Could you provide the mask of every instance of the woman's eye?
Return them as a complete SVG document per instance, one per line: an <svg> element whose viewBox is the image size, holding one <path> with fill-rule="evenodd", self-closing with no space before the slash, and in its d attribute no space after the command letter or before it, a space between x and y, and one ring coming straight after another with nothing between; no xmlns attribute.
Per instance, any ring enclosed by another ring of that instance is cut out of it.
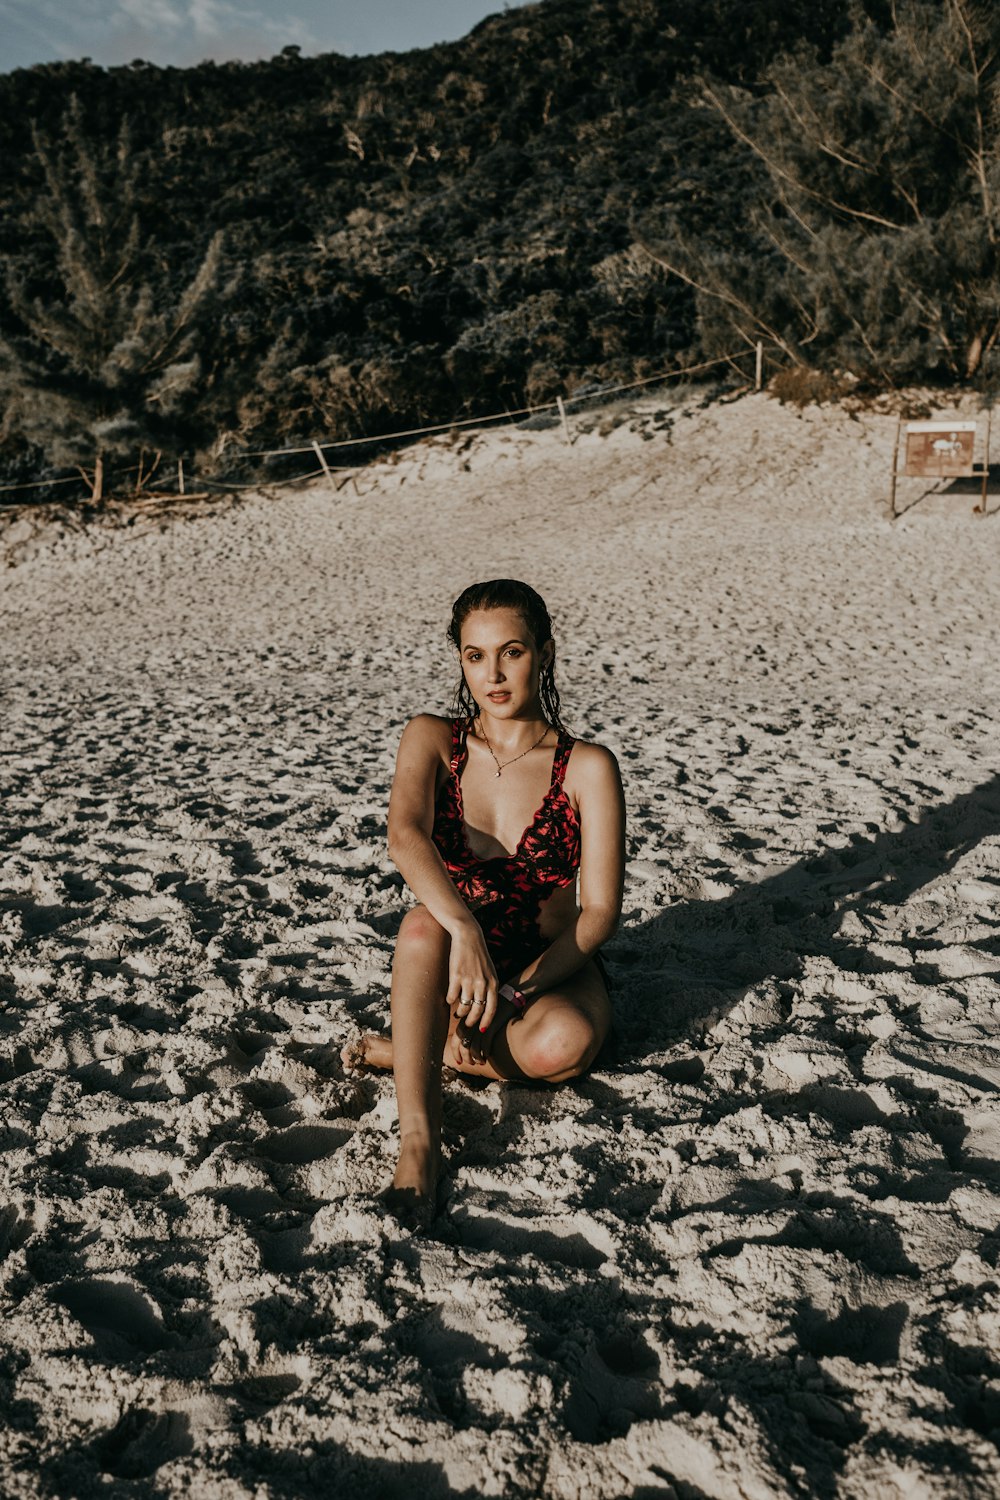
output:
<svg viewBox="0 0 1000 1500"><path fill-rule="evenodd" d="M512 657L517 658L522 654L520 650L511 647L508 651L508 655Z"/></svg>

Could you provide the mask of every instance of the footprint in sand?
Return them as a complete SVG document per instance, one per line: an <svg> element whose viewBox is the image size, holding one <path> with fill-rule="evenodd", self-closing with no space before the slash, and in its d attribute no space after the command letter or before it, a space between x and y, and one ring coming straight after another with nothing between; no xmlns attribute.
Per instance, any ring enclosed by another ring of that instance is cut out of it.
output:
<svg viewBox="0 0 1000 1500"><path fill-rule="evenodd" d="M136 1407L128 1409L112 1429L97 1440L91 1449L102 1471L123 1480L143 1479L155 1473L162 1465L191 1453L194 1447L189 1418L183 1412L171 1411L156 1412L143 1408Z"/></svg>
<svg viewBox="0 0 1000 1500"><path fill-rule="evenodd" d="M453 1216L462 1243L476 1249L487 1250L520 1260L527 1256L541 1264L554 1263L595 1271L614 1255L616 1247L609 1234L599 1225L585 1216L571 1214L556 1219L534 1214L529 1225L512 1216L489 1214L467 1209Z"/></svg>
<svg viewBox="0 0 1000 1500"><path fill-rule="evenodd" d="M144 1293L127 1283L101 1280L84 1280L63 1284L52 1291L52 1299L62 1304L91 1336L98 1355L105 1362L115 1364L131 1362L173 1346L175 1339L164 1327L159 1311Z"/></svg>

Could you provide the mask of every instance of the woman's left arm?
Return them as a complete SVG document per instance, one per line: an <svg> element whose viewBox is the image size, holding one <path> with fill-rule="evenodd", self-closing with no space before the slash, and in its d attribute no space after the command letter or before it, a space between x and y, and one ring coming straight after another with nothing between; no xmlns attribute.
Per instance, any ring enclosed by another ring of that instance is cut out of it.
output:
<svg viewBox="0 0 1000 1500"><path fill-rule="evenodd" d="M620 920L624 882L625 842L625 817L624 798L617 760L609 750L597 745L578 745L574 753L579 759L574 769L579 811L581 846L580 879L580 911L576 921L560 934L539 958L527 966L515 984L529 998L552 990L577 971L616 932Z"/></svg>

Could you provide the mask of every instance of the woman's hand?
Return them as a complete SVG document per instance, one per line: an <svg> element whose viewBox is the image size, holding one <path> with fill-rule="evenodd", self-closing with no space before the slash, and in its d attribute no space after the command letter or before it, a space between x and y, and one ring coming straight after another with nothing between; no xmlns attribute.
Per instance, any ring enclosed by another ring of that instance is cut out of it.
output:
<svg viewBox="0 0 1000 1500"><path fill-rule="evenodd" d="M497 975L478 924L473 922L452 935L449 963L449 985L445 1000L459 1019L462 1026L469 1032L488 1029L496 1014L498 999L498 982Z"/></svg>
<svg viewBox="0 0 1000 1500"><path fill-rule="evenodd" d="M494 1040L498 1032L502 1030L512 1018L520 1014L517 1008L508 1001L499 998L493 1019L487 1025L484 1031L477 1027L471 1029L461 1023L457 1029L453 1039L454 1049L459 1062L465 1064L469 1063L482 1064L489 1060Z"/></svg>

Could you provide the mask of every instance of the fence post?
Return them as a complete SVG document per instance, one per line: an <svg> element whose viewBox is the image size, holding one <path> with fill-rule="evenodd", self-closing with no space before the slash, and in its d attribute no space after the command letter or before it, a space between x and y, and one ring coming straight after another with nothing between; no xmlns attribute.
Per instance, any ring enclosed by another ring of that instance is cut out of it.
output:
<svg viewBox="0 0 1000 1500"><path fill-rule="evenodd" d="M178 481L179 495L185 496L185 484L183 464L183 460L179 458L177 467L178 475Z"/></svg>
<svg viewBox="0 0 1000 1500"><path fill-rule="evenodd" d="M331 471L326 461L324 453L316 440L312 440L312 446L318 458L324 472L332 494L336 497L338 491Z"/></svg>
<svg viewBox="0 0 1000 1500"><path fill-rule="evenodd" d="M571 440L563 398L558 394L556 399L562 423L565 439L567 444L571 444Z"/></svg>
<svg viewBox="0 0 1000 1500"><path fill-rule="evenodd" d="M760 392L762 385L763 347L762 341L758 341L756 345L755 384L755 390Z"/></svg>
<svg viewBox="0 0 1000 1500"><path fill-rule="evenodd" d="M897 517L896 506L897 468L902 422L902 417L898 417L892 457L892 470L890 504L890 513L893 520Z"/></svg>

